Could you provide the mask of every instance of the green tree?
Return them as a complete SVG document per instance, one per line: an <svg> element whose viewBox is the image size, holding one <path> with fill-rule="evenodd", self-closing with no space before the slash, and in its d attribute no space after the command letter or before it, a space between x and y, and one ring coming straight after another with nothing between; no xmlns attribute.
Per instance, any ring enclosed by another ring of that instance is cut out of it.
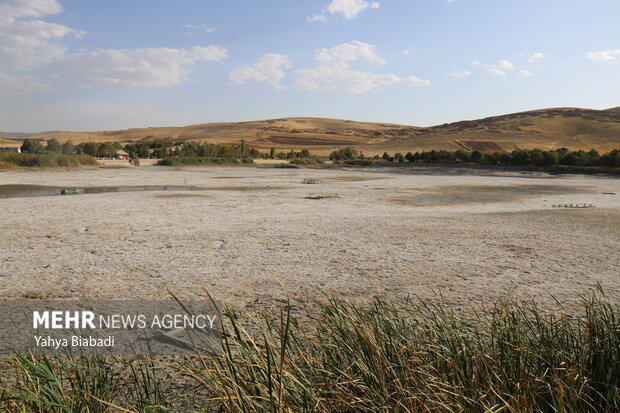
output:
<svg viewBox="0 0 620 413"><path fill-rule="evenodd" d="M97 155L101 157L106 156L112 156L115 154L116 148L114 144L108 142L106 143L101 144L97 152Z"/></svg>
<svg viewBox="0 0 620 413"><path fill-rule="evenodd" d="M461 150L457 150L454 154L454 159L458 162L463 163L468 163L471 156L471 154L469 151Z"/></svg>
<svg viewBox="0 0 620 413"><path fill-rule="evenodd" d="M475 163L479 163L481 162L483 158L483 154L479 151L476 150L472 152L470 158L471 162Z"/></svg>
<svg viewBox="0 0 620 413"><path fill-rule="evenodd" d="M270 150L270 159L275 159L276 157L276 149L272 147Z"/></svg>
<svg viewBox="0 0 620 413"><path fill-rule="evenodd" d="M93 142L88 142L83 145L83 153L94 157L97 156L99 150L100 144L101 143Z"/></svg>
<svg viewBox="0 0 620 413"><path fill-rule="evenodd" d="M74 152L75 148L75 146L71 140L68 140L64 142L62 146L62 153L66 155L72 154Z"/></svg>
<svg viewBox="0 0 620 413"><path fill-rule="evenodd" d="M23 142L22 146L20 148L21 152L34 154L35 153L41 153L45 150L44 149L42 145L39 141L33 139L27 138L23 141Z"/></svg>
<svg viewBox="0 0 620 413"><path fill-rule="evenodd" d="M50 153L54 153L59 154L62 152L62 146L58 140L54 138L52 138L47 142L46 151Z"/></svg>

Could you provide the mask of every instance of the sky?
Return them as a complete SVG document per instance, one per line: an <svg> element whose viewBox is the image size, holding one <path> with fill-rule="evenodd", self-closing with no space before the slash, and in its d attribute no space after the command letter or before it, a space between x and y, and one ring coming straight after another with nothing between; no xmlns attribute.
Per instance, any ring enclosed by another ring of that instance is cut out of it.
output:
<svg viewBox="0 0 620 413"><path fill-rule="evenodd" d="M179 126L208 122L256 120L300 116L337 118L425 126L548 107L583 107L601 109L620 106L620 1L616 0L281 0L258 1L252 0L0 0L0 130L26 132L61 130L107 130L156 126Z"/></svg>

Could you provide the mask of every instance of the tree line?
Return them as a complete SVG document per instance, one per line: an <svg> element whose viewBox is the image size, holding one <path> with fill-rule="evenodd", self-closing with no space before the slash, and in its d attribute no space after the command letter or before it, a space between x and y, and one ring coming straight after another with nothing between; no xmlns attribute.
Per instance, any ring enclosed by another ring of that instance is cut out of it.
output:
<svg viewBox="0 0 620 413"><path fill-rule="evenodd" d="M330 154L330 159L336 161L358 160L371 159L402 163L408 162L457 164L470 163L490 165L550 167L554 165L620 167L620 149L601 154L595 149L588 151L579 150L571 151L566 148L552 150L530 149L518 149L511 152L502 153L498 152L490 153L485 153L478 151L459 150L455 151L441 150L435 150L418 152L396 153L392 156L385 152L382 156L376 155L370 158L365 157L362 152L352 148L343 148Z"/></svg>
<svg viewBox="0 0 620 413"><path fill-rule="evenodd" d="M148 158L193 157L243 159L247 158L256 159L273 159L288 160L314 157L308 149L303 149L299 151L292 150L287 152L277 151L273 147L267 152L262 152L247 145L244 139L238 144L222 145L196 141L184 141L174 142L160 141L131 143L123 145L117 142L83 142L75 145L70 139L62 144L57 139L53 138L45 142L34 139L28 138L23 141L21 148L22 153L39 154L51 153L62 154L84 154L97 157L113 156L117 150L125 150L131 158Z"/></svg>

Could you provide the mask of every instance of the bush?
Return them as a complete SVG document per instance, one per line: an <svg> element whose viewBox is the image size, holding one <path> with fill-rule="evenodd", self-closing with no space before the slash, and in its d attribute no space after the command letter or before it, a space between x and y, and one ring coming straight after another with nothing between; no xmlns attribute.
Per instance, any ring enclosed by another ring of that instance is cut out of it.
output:
<svg viewBox="0 0 620 413"><path fill-rule="evenodd" d="M348 160L355 159L359 158L359 153L356 149L348 147L341 149L337 151L335 151L330 154L330 160Z"/></svg>
<svg viewBox="0 0 620 413"><path fill-rule="evenodd" d="M250 164L254 163L252 159L246 158L240 160L233 158L205 157L167 157L157 162L157 165L164 166L183 166L200 165L204 166L217 165L229 165Z"/></svg>
<svg viewBox="0 0 620 413"><path fill-rule="evenodd" d="M307 166L324 164L324 160L317 158L295 158L290 161L291 164L299 165L303 165Z"/></svg>
<svg viewBox="0 0 620 413"><path fill-rule="evenodd" d="M98 165L97 161L89 155L70 155L48 154L35 154L0 151L0 167L74 167L92 165Z"/></svg>
<svg viewBox="0 0 620 413"><path fill-rule="evenodd" d="M349 165L350 165L371 166L376 164L376 161L373 159L357 159L353 160L349 160L343 161L344 164Z"/></svg>

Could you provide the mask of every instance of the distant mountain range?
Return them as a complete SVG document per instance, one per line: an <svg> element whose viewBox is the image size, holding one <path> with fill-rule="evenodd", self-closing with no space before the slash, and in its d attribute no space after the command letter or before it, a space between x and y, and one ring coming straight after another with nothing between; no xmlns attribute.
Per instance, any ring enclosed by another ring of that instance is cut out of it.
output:
<svg viewBox="0 0 620 413"><path fill-rule="evenodd" d="M285 150L307 148L316 153L324 153L346 146L356 147L369 154L387 152L439 149L463 149L489 151L511 151L518 148L534 148L549 149L563 147L571 149L587 149L594 148L603 151L620 148L620 107L604 110L573 108L551 108L491 117L477 120L462 121L429 127L419 127L403 125L320 118L288 118L246 122L210 123L179 127L158 127L96 132L45 132L36 134L0 133L0 137L9 137L22 139L28 137L47 140L53 138L63 141L71 139L75 142L92 141L114 141L127 142L163 140L173 142L192 140L223 144L236 143L243 139L251 146L263 150L273 147L279 150Z"/></svg>
<svg viewBox="0 0 620 413"><path fill-rule="evenodd" d="M42 132L31 133L13 132L0 132L0 138L23 138L40 135L41 135L60 132L58 131L46 131Z"/></svg>

